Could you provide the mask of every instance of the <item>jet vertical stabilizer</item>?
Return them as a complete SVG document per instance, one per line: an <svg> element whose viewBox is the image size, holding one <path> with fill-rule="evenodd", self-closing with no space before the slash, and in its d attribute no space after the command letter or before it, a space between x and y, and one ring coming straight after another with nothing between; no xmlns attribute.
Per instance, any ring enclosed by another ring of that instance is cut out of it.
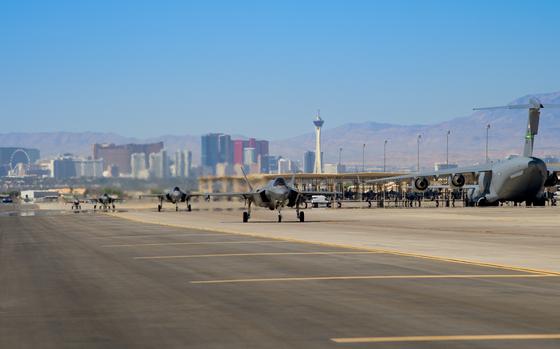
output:
<svg viewBox="0 0 560 349"><path fill-rule="evenodd" d="M527 125L527 131L525 137L525 142L523 152L523 156L527 157L531 157L533 155L534 139L535 135L537 135L538 131L539 122L540 114L540 109L541 105L537 108L530 108L529 113Z"/></svg>
<svg viewBox="0 0 560 349"><path fill-rule="evenodd" d="M559 108L560 105L556 104L549 104L543 105L536 97L531 97L528 104L514 105L501 106L495 107L479 108L475 108L472 110L485 110L508 109L528 109L529 111L528 119L527 124L527 130L525 134L525 140L523 152L523 157L532 157L533 153L534 143L534 138L538 132L540 113L540 108Z"/></svg>

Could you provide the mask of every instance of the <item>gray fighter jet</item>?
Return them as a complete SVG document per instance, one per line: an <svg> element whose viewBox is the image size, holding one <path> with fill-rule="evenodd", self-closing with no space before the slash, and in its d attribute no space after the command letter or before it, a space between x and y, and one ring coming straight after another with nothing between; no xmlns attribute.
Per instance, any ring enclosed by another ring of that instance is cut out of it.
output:
<svg viewBox="0 0 560 349"><path fill-rule="evenodd" d="M75 196L71 196L73 197L64 197L64 200L65 204L71 204L71 210L76 211L81 211L82 207L81 204L87 202L87 201L82 200Z"/></svg>
<svg viewBox="0 0 560 349"><path fill-rule="evenodd" d="M106 211L112 208L114 212L116 208L115 203L118 202L122 201L122 199L119 199L118 196L114 195L110 195L106 193L104 193L104 194L96 198L89 198L87 201L91 202L94 206L94 211L97 210L97 209L99 205L99 209Z"/></svg>
<svg viewBox="0 0 560 349"><path fill-rule="evenodd" d="M159 202L157 208L159 213L162 209L164 201L171 203L175 205L175 210L178 211L179 209L179 203L185 202L187 206L187 212L192 210L190 202L190 198L204 195L200 193L194 193L187 191L182 191L179 187L175 187L160 194L151 194L141 195L140 199L148 197L155 197L159 199Z"/></svg>
<svg viewBox="0 0 560 349"><path fill-rule="evenodd" d="M529 113L523 155L518 157L512 157L505 160L470 167L458 168L429 172L421 172L413 174L368 181L373 184L381 183L410 181L413 189L421 192L427 190L430 186L430 180L447 177L450 188L456 189L465 187L465 174L471 174L478 177L477 185L469 186L467 192L468 200L470 205L485 206L494 206L506 201L512 201L517 203L524 202L529 205L541 206L545 204L546 198L545 187L555 187L559 182L557 174L560 168L548 167L543 161L533 156L534 139L538 132L540 112L541 108L560 107L560 105L543 105L537 98L530 98L529 104L484 108L477 108L473 110L514 109L528 109Z"/></svg>
<svg viewBox="0 0 560 349"><path fill-rule="evenodd" d="M336 192L314 191L301 191L294 187L294 176L289 184L283 177L278 177L270 181L265 186L255 189L252 186L243 172L243 174L250 191L246 192L210 193L203 194L208 197L214 196L237 197L243 198L246 202L247 210L243 212L243 223L248 222L251 216L251 209L252 205L278 211L278 222L282 222L282 210L284 207L295 208L297 219L301 222L305 221L304 211L300 211L300 205L315 195L335 196L341 194Z"/></svg>

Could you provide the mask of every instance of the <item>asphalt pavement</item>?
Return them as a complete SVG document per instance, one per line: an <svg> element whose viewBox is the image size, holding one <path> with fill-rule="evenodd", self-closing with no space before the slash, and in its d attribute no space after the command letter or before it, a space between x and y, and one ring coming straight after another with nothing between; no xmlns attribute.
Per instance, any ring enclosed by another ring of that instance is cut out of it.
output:
<svg viewBox="0 0 560 349"><path fill-rule="evenodd" d="M0 217L0 348L186 348L530 348L558 348L560 344L560 279L559 275L403 255L296 242L272 238L264 238L139 223L100 214L54 214L50 215ZM292 224L285 227L298 230L297 225Z"/></svg>

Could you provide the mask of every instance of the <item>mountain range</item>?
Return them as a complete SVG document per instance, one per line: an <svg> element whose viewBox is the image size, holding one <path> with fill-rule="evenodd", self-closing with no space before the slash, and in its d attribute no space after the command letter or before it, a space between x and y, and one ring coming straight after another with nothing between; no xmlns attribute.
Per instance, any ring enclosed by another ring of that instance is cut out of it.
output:
<svg viewBox="0 0 560 349"><path fill-rule="evenodd" d="M449 161L465 165L485 161L486 128L489 123L489 156L494 159L521 152L527 119L527 110L491 110L489 111L478 111L466 116L435 124L415 125L397 125L377 122L349 123L333 128L323 128L322 133L322 146L325 162L338 162L340 148L343 163L358 166L362 164L363 144L365 144L365 158L366 166L383 166L383 143L387 139L387 167L414 167L417 161L417 135L421 134L420 151L421 163L423 167L431 167L434 162L445 162L446 154L446 134L449 129ZM39 148L43 157L50 157L67 152L85 156L92 155L92 143L112 143L119 144L164 141L166 147L170 152L179 149L192 149L195 163L200 161L200 135L164 135L147 139L125 137L115 133L77 132L37 132L35 133L0 133L0 146L13 146ZM560 156L560 109L546 109L541 110L541 119L539 133L536 139L535 152L537 156ZM305 151L314 149L315 136L313 131L306 134L270 142L270 153L296 160L301 160ZM543 104L560 104L560 92L525 95L506 104L517 104L526 103L531 95L539 98Z"/></svg>

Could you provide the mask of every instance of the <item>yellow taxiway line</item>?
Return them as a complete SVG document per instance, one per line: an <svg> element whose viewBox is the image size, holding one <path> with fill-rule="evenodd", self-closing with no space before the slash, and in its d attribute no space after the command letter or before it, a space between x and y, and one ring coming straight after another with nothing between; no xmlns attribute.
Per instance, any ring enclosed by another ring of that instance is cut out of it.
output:
<svg viewBox="0 0 560 349"><path fill-rule="evenodd" d="M248 240L246 241L227 241L205 242L180 242L158 243L151 243L129 244L120 244L104 245L101 247L141 247L159 246L182 245L203 245L226 244L241 244L274 243L290 243L286 241L272 240Z"/></svg>
<svg viewBox="0 0 560 349"><path fill-rule="evenodd" d="M329 280L369 280L410 279L480 279L503 278L532 278L553 277L557 277L556 275L544 274L461 274L434 274L430 275L379 275L335 276L301 277L269 278L236 279L214 280L189 281L193 284L212 284L235 283L249 283L272 282L314 281Z"/></svg>
<svg viewBox="0 0 560 349"><path fill-rule="evenodd" d="M477 266L506 270L508 270L545 275L551 275L560 276L560 272L514 266L507 265L496 263L492 263L446 257L422 254L388 249L384 249L364 247L358 247L341 243L330 243L283 237L273 237L262 234L241 232L227 229L212 227L203 227L164 223L160 223L133 217L127 217L113 213L104 213L111 216L140 223L158 225L182 229L188 229L218 233L217 232L228 234L258 238L273 239L282 241L315 245L336 248L342 248L354 250L375 252L401 256L432 260L444 262Z"/></svg>
<svg viewBox="0 0 560 349"><path fill-rule="evenodd" d="M212 236L227 236L230 234L221 233L217 234L205 233L182 233L178 234L161 234L139 235L114 235L98 237L93 237L90 239L101 239L99 240L107 239L130 238L143 238L166 237L189 237Z"/></svg>
<svg viewBox="0 0 560 349"><path fill-rule="evenodd" d="M341 344L362 343L378 343L401 342L424 342L447 341L484 341L507 340L543 340L560 339L560 334L501 334L497 335L461 335L439 336L413 336L391 337L368 337L346 338L331 338L331 341Z"/></svg>
<svg viewBox="0 0 560 349"><path fill-rule="evenodd" d="M372 254L376 254L379 252L362 251L321 251L317 252L280 252L258 253L240 253L218 254L185 255L167 256L158 256L136 257L132 258L141 260L148 259L170 259L193 258L199 258L222 257L238 257L261 256L273 256L296 255L349 255Z"/></svg>

